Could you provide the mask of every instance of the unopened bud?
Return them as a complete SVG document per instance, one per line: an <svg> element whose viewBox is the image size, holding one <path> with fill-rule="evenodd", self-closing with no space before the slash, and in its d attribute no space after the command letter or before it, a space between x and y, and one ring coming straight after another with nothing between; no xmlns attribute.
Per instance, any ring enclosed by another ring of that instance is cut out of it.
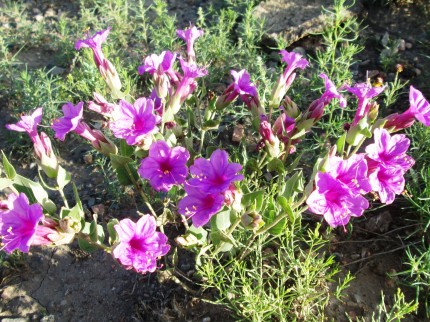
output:
<svg viewBox="0 0 430 322"><path fill-rule="evenodd" d="M242 225L247 229L255 231L257 230L265 224L263 220L261 215L255 212L247 212L242 216L241 221Z"/></svg>

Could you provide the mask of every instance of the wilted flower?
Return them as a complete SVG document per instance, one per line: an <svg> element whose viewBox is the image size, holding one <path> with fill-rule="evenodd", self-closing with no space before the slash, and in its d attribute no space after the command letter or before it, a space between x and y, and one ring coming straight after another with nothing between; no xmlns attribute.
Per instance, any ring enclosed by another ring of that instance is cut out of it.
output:
<svg viewBox="0 0 430 322"><path fill-rule="evenodd" d="M318 172L316 176L316 189L309 196L306 202L311 212L322 215L328 224L332 227L345 226L349 221L351 216L354 217L358 217L362 215L365 209L369 207L368 201L362 195L353 195L347 187L327 173Z"/></svg>
<svg viewBox="0 0 430 322"><path fill-rule="evenodd" d="M137 99L133 105L124 100L120 100L117 118L111 122L109 126L115 137L125 139L128 145L137 145L142 143L142 141L150 135L158 132L158 127L156 126L160 121L160 117L155 115L154 114L154 104L153 100L142 97L142 98Z"/></svg>
<svg viewBox="0 0 430 322"><path fill-rule="evenodd" d="M154 272L157 267L157 257L166 255L170 249L170 246L166 244L168 239L163 233L156 231L156 226L155 219L149 215L144 215L135 223L129 219L123 219L114 227L119 236L120 243L112 250L113 256L127 269L134 269L139 273Z"/></svg>
<svg viewBox="0 0 430 322"><path fill-rule="evenodd" d="M169 191L173 185L178 185L184 183L188 174L188 169L186 164L190 156L188 151L182 147L178 147L170 148L165 141L159 141L152 143L152 144L149 150L149 156L142 160L138 172L142 178L149 180L151 186L158 191L162 190L165 191Z"/></svg>
<svg viewBox="0 0 430 322"><path fill-rule="evenodd" d="M114 113L117 108L118 105L111 103L110 103L101 95L95 92L94 91L93 96L95 101L89 101L88 104L88 109L89 109L104 116L111 118L114 118Z"/></svg>
<svg viewBox="0 0 430 322"><path fill-rule="evenodd" d="M232 182L243 180L243 174L237 174L243 167L237 163L228 163L228 153L217 148L212 154L209 160L203 158L199 158L195 160L193 165L190 168L190 173L195 177L187 181L189 185L198 188L207 193L222 193L229 187Z"/></svg>
<svg viewBox="0 0 430 322"><path fill-rule="evenodd" d="M210 218L221 210L224 204L224 195L219 192L215 192L215 193L203 191L200 187L191 185L193 184L191 183L184 185L187 194L184 198L179 201L178 206L178 212L183 215L187 217L192 219L192 223L197 228L204 225L209 222Z"/></svg>
<svg viewBox="0 0 430 322"><path fill-rule="evenodd" d="M23 252L28 252L31 245L51 244L51 241L43 238L44 233L43 228L38 232L39 223L44 219L42 208L39 204L34 204L30 205L27 196L23 193L18 194L10 194L7 201L6 206L0 209L0 229L2 241L2 247L6 252L11 253L16 249L18 249Z"/></svg>

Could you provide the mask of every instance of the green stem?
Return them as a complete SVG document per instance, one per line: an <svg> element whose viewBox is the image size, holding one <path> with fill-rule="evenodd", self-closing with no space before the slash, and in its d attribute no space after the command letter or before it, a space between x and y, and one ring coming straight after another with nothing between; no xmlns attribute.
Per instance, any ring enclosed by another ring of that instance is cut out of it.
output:
<svg viewBox="0 0 430 322"><path fill-rule="evenodd" d="M66 208L69 208L68 202L65 196L63 189L58 189L58 193L59 192L62 199L64 203Z"/></svg>
<svg viewBox="0 0 430 322"><path fill-rule="evenodd" d="M199 154L201 155L202 149L203 149L204 139L206 131L204 130L202 130L201 133L199 148L198 153Z"/></svg>
<svg viewBox="0 0 430 322"><path fill-rule="evenodd" d="M91 239L88 235L81 232L80 231L77 235L78 238L83 239L92 245L93 245L102 249L105 251L110 253L111 251L111 247L106 246L106 245L95 242L92 240Z"/></svg>
<svg viewBox="0 0 430 322"><path fill-rule="evenodd" d="M348 155L348 158L354 155L359 149L366 139L366 137L363 137L360 141L359 143L354 149L350 155Z"/></svg>
<svg viewBox="0 0 430 322"><path fill-rule="evenodd" d="M157 219L157 215L153 208L152 207L147 197L144 193L140 186L134 177L132 173L128 163L124 165L126 166L125 167L127 172L136 189L137 189L145 204L150 211L152 216Z"/></svg>

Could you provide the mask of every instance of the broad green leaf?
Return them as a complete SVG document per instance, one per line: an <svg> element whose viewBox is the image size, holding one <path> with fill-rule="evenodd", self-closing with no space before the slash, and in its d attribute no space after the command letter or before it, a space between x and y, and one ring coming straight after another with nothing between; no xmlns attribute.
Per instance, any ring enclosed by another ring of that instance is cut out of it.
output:
<svg viewBox="0 0 430 322"><path fill-rule="evenodd" d="M214 229L221 230L225 230L231 226L230 215L230 210L228 209L218 213L214 216L212 216L211 221L211 227Z"/></svg>
<svg viewBox="0 0 430 322"><path fill-rule="evenodd" d="M283 212L288 214L289 219L292 221L295 219L294 214L288 201L285 197L281 196L278 196L277 201L278 204L281 208Z"/></svg>
<svg viewBox="0 0 430 322"><path fill-rule="evenodd" d="M220 124L220 120L206 120L202 125L202 129L203 131L214 130L218 129L218 128Z"/></svg>
<svg viewBox="0 0 430 322"><path fill-rule="evenodd" d="M64 167L59 166L58 169L57 179L57 183L59 188L62 189L70 182L71 178L71 177L70 173L63 168Z"/></svg>
<svg viewBox="0 0 430 322"><path fill-rule="evenodd" d="M125 140L123 139L121 139L120 142L120 152L121 156L129 157L133 155L134 149L134 147L127 144Z"/></svg>
<svg viewBox="0 0 430 322"><path fill-rule="evenodd" d="M288 167L287 166L286 173L289 173L295 170L297 167L304 153L303 151L302 153L300 153Z"/></svg>
<svg viewBox="0 0 430 322"><path fill-rule="evenodd" d="M337 151L340 156L343 156L344 149L345 147L345 145L347 133L346 131L341 137L340 136L336 143Z"/></svg>
<svg viewBox="0 0 430 322"><path fill-rule="evenodd" d="M0 178L0 190L2 190L9 187L13 184L13 180L6 178Z"/></svg>
<svg viewBox="0 0 430 322"><path fill-rule="evenodd" d="M230 250L233 248L233 244L230 240L223 232L216 230L210 232L210 239L211 240L213 244L219 252L225 252Z"/></svg>
<svg viewBox="0 0 430 322"><path fill-rule="evenodd" d="M109 236L109 244L112 245L119 241L119 237L114 227L115 225L119 224L119 221L116 219L111 219L107 224L107 229Z"/></svg>
<svg viewBox="0 0 430 322"><path fill-rule="evenodd" d="M81 249L86 252L90 253L95 251L99 248L96 246L91 244L85 240L81 238L78 238L78 244Z"/></svg>
<svg viewBox="0 0 430 322"><path fill-rule="evenodd" d="M113 168L116 169L123 167L127 164L131 163L134 160L129 157L124 156L120 155L111 154L110 156L111 162Z"/></svg>
<svg viewBox="0 0 430 322"><path fill-rule="evenodd" d="M3 165L7 178L12 179L16 176L16 172L14 168L7 158L3 151L2 150L3 160Z"/></svg>
<svg viewBox="0 0 430 322"><path fill-rule="evenodd" d="M253 192L246 194L244 194L242 200L242 205L247 208L252 208L258 212L261 210L263 203L264 190L260 190L258 191Z"/></svg>
<svg viewBox="0 0 430 322"><path fill-rule="evenodd" d="M279 174L281 175L281 174L285 173L285 170L283 162L279 159L278 158L274 158L268 163L267 168L269 172L275 171Z"/></svg>
<svg viewBox="0 0 430 322"><path fill-rule="evenodd" d="M304 179L302 171L297 171L299 172L295 172L293 176L289 178L285 184L283 193L282 195L290 202L292 202L297 194L303 192L304 188Z"/></svg>

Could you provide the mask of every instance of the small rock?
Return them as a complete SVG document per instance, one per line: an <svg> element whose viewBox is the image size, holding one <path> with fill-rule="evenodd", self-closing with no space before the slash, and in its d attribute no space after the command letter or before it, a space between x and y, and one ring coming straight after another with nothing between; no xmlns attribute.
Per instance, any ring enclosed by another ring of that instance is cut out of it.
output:
<svg viewBox="0 0 430 322"><path fill-rule="evenodd" d="M27 318L4 318L0 321L5 322L29 322L29 319Z"/></svg>
<svg viewBox="0 0 430 322"><path fill-rule="evenodd" d="M63 300L60 302L60 306L66 306L68 304L67 300L63 299L65 300Z"/></svg>
<svg viewBox="0 0 430 322"><path fill-rule="evenodd" d="M45 317L41 318L40 322L55 322L55 316L51 314L52 315L43 316Z"/></svg>
<svg viewBox="0 0 430 322"><path fill-rule="evenodd" d="M406 43L404 39L400 39L398 43L398 50L400 51L404 51L406 49L406 45L405 45Z"/></svg>
<svg viewBox="0 0 430 322"><path fill-rule="evenodd" d="M414 68L414 72L416 76L420 76L422 73L420 69L416 68Z"/></svg>
<svg viewBox="0 0 430 322"><path fill-rule="evenodd" d="M43 15L39 14L37 15L35 15L34 18L37 22L39 22L43 21L44 18Z"/></svg>
<svg viewBox="0 0 430 322"><path fill-rule="evenodd" d="M303 47L297 46L299 47L295 47L292 51L301 55L304 57L306 56L306 51Z"/></svg>
<svg viewBox="0 0 430 322"><path fill-rule="evenodd" d="M405 45L406 49L411 49L413 46L413 44L409 42L405 42Z"/></svg>
<svg viewBox="0 0 430 322"><path fill-rule="evenodd" d="M87 203L89 207L93 207L95 203L95 198L91 197L89 198Z"/></svg>
<svg viewBox="0 0 430 322"><path fill-rule="evenodd" d="M49 8L45 13L45 15L43 16L48 17L52 17L56 16L56 12L51 8Z"/></svg>
<svg viewBox="0 0 430 322"><path fill-rule="evenodd" d="M90 153L86 154L83 157L83 159L84 163L88 165L88 164L92 164L93 162L93 155Z"/></svg>
<svg viewBox="0 0 430 322"><path fill-rule="evenodd" d="M210 322L211 320L211 318L210 317L206 317L202 319L202 322Z"/></svg>
<svg viewBox="0 0 430 322"><path fill-rule="evenodd" d="M36 8L33 8L32 10L33 14L41 14L41 13L40 9Z"/></svg>
<svg viewBox="0 0 430 322"><path fill-rule="evenodd" d="M240 124L239 124L234 127L232 138L232 141L236 143L240 143L242 139L244 136L244 126Z"/></svg>
<svg viewBox="0 0 430 322"><path fill-rule="evenodd" d="M91 208L95 214L102 216L105 214L105 206L102 204L98 204L91 207Z"/></svg>
<svg viewBox="0 0 430 322"><path fill-rule="evenodd" d="M54 67L50 70L50 74L53 75L60 75L64 73L65 72L65 68L61 68L61 67L56 66Z"/></svg>

